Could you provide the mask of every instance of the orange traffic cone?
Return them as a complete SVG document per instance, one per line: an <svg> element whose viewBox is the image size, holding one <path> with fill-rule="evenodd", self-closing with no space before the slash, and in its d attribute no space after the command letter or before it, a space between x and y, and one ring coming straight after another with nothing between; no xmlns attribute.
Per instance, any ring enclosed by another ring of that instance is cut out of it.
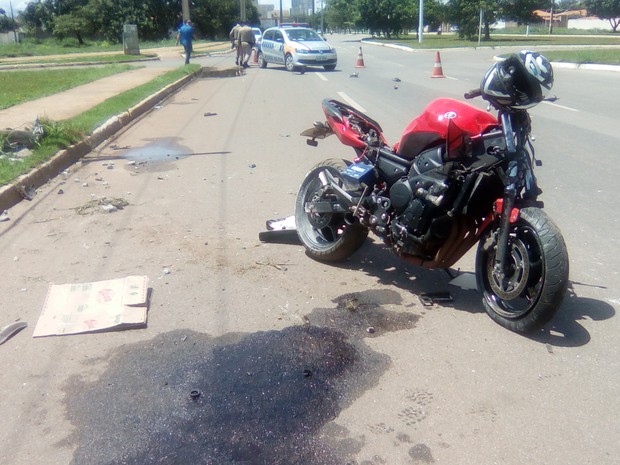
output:
<svg viewBox="0 0 620 465"><path fill-rule="evenodd" d="M433 72L431 77L434 78L446 78L443 74L441 61L440 54L438 51L436 55L436 60L434 65Z"/></svg>
<svg viewBox="0 0 620 465"><path fill-rule="evenodd" d="M360 47L355 67L358 68L364 68L365 66L362 52L362 48Z"/></svg>

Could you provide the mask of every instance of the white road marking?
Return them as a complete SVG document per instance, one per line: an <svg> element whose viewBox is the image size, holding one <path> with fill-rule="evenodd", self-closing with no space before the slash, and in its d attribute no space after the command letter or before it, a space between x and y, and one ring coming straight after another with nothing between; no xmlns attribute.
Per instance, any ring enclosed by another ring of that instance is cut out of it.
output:
<svg viewBox="0 0 620 465"><path fill-rule="evenodd" d="M561 105L551 102L547 101L543 101L543 103L560 108L570 111L577 112L579 112L579 110Z"/></svg>
<svg viewBox="0 0 620 465"><path fill-rule="evenodd" d="M358 110L363 113L367 113L367 110L365 109L360 105L352 99L345 93L340 91L336 93L350 105Z"/></svg>
<svg viewBox="0 0 620 465"><path fill-rule="evenodd" d="M314 74L320 78L320 79L324 81L328 81L328 80L322 73L318 72Z"/></svg>

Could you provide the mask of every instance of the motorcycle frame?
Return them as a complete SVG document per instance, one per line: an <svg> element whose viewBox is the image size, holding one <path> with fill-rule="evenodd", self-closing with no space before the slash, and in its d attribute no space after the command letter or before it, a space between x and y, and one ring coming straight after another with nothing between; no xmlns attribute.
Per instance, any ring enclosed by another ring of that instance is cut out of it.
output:
<svg viewBox="0 0 620 465"><path fill-rule="evenodd" d="M491 209L487 214L477 218L460 214L453 217L454 223L449 236L439 248L431 260L404 253L399 254L406 262L429 269L446 269L453 265L478 242L490 225L498 222L498 233L492 246L496 247L494 269L503 275L510 263L510 229L512 224L518 222L520 207L533 205L542 208L543 204L536 199L539 191L533 171L532 161L534 154L530 139L530 119L526 110L508 111L498 110L499 128L507 146L501 164L507 165L507 170L499 166L495 168L504 186L503 196L495 200ZM360 114L353 108L343 104L344 108L363 120L375 133L372 137L362 140L346 118L324 106L327 123L315 123L315 127L303 132L302 135L308 137L308 145L317 146L316 140L335 134L344 145L351 146L356 152L355 162L363 161L367 157L369 152L376 152L375 166L382 149L388 147L378 123ZM324 188L328 189L355 213L359 208L362 197L358 199L353 197L340 187L337 179L326 170L319 177ZM526 148L526 144L530 144L531 155ZM520 186L518 181L524 178L524 185ZM369 186L363 186L365 196ZM488 135L482 134L476 137L484 138ZM526 191L521 195L520 190Z"/></svg>

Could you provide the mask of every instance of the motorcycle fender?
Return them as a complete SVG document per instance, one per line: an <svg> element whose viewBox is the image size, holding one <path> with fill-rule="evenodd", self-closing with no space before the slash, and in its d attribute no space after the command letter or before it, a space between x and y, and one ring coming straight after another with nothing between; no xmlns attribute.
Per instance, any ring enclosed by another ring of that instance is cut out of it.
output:
<svg viewBox="0 0 620 465"><path fill-rule="evenodd" d="M503 208L504 200L501 198L497 199L496 200L494 206L494 212L497 216L501 215L502 210L503 212ZM519 218L520 210L517 208L513 208L511 211L509 221L511 224L516 223L516 222Z"/></svg>

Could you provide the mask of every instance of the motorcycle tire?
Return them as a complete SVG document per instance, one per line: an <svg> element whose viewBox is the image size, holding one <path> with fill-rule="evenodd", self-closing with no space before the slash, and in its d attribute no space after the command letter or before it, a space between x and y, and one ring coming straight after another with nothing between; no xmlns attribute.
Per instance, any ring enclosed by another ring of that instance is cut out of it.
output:
<svg viewBox="0 0 620 465"><path fill-rule="evenodd" d="M306 248L307 255L316 260L326 262L342 261L359 249L368 235L368 229L358 223L350 224L345 220L345 213L309 213L304 210L307 202L321 198L329 200L330 194L324 195L322 185L318 177L319 172L328 169L338 179L345 190L353 187L347 185L340 172L349 165L345 160L335 159L328 159L315 166L305 178L301 185L296 199L295 220L298 237ZM332 193L331 198L337 202Z"/></svg>
<svg viewBox="0 0 620 465"><path fill-rule="evenodd" d="M479 290L483 293L483 302L486 312L495 322L512 331L522 333L533 331L540 328L552 318L559 308L568 287L569 263L568 254L564 240L559 229L542 209L532 207L520 209L519 219L511 225L510 234L509 254L511 261L509 275L494 272L495 247L484 247L490 234L495 234L497 228L491 228L483 237L479 243L476 258L476 276Z"/></svg>

